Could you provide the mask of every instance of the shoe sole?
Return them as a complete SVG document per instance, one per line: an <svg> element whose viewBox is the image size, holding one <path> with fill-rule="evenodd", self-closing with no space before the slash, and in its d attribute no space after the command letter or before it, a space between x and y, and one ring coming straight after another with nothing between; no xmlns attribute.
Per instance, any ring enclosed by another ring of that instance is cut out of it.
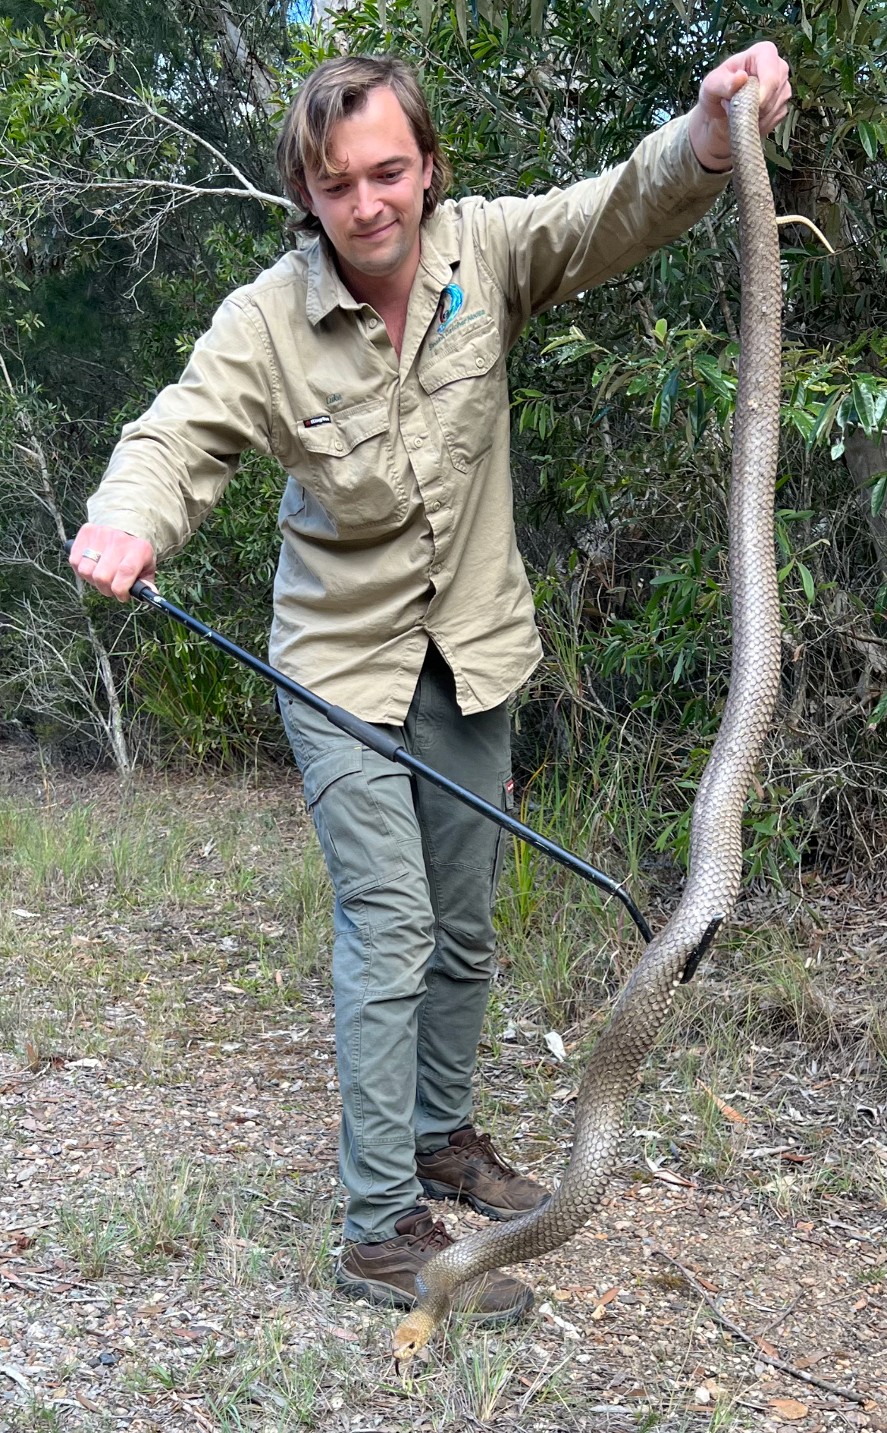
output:
<svg viewBox="0 0 887 1433"><path fill-rule="evenodd" d="M440 1201L464 1202L478 1212L495 1221L507 1221L516 1219L539 1208L548 1201L551 1195L546 1195L534 1209L518 1210L490 1205L465 1189L455 1189L451 1186L438 1183L418 1176L421 1185L425 1193L429 1198Z"/></svg>
<svg viewBox="0 0 887 1433"><path fill-rule="evenodd" d="M396 1287L375 1281L353 1278L340 1271L336 1271L336 1284L339 1291L348 1297L356 1299L363 1298L375 1305L409 1310L416 1306L417 1300ZM497 1311L457 1311L465 1321L490 1327L499 1327L518 1321L533 1305L533 1292L527 1287L525 1297L510 1309Z"/></svg>

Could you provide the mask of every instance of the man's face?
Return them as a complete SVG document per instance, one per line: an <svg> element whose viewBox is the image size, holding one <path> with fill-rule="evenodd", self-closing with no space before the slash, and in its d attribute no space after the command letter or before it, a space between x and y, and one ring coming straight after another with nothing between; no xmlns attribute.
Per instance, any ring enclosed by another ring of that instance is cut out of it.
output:
<svg viewBox="0 0 887 1433"><path fill-rule="evenodd" d="M336 169L343 172L331 175L309 170L305 197L337 253L346 283L351 275L359 289L366 289L366 279L389 279L404 273L411 283L419 258L419 239L424 193L431 181L433 156L422 156L409 123L394 92L384 86L370 89L364 108L339 122L332 130L330 152Z"/></svg>

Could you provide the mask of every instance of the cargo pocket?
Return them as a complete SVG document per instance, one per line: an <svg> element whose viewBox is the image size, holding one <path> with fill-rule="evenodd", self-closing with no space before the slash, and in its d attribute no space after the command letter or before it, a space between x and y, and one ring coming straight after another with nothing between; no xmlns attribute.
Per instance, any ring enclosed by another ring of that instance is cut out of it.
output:
<svg viewBox="0 0 887 1433"><path fill-rule="evenodd" d="M367 770L365 750L359 746L344 750L327 752L307 761L302 771L305 800L312 815L331 879L338 897L342 903L403 878L408 869L382 801L377 799L376 788L391 777L391 773Z"/></svg>

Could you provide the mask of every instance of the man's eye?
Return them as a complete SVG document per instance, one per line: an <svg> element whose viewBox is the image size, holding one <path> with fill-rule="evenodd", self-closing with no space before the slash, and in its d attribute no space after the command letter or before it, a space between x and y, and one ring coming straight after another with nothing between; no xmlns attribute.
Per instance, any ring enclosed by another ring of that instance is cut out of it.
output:
<svg viewBox="0 0 887 1433"><path fill-rule="evenodd" d="M401 170L385 171L382 176L383 180L391 182L395 181L402 177L403 171Z"/></svg>

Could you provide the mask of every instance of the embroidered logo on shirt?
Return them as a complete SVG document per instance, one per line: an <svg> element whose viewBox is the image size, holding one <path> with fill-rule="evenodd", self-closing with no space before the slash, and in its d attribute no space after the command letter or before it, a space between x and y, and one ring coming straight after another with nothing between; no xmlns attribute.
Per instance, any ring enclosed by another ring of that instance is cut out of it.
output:
<svg viewBox="0 0 887 1433"><path fill-rule="evenodd" d="M301 420L305 428L312 428L324 425L331 424L332 420L329 415L318 415Z"/></svg>
<svg viewBox="0 0 887 1433"><path fill-rule="evenodd" d="M443 291L438 311L438 333L442 334L462 307L464 300L464 294L459 284L449 284Z"/></svg>

